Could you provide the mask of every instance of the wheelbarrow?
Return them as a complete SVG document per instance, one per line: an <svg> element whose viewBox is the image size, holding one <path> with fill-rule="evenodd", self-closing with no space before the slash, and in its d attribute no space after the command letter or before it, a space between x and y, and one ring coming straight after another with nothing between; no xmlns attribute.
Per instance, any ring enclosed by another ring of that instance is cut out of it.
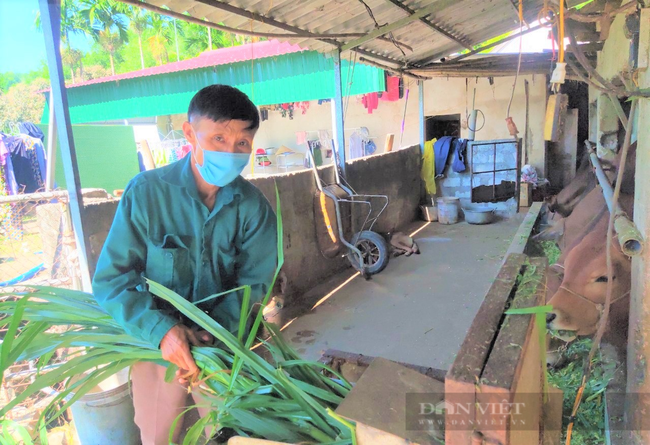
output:
<svg viewBox="0 0 650 445"><path fill-rule="evenodd" d="M387 266L389 259L389 250L386 240L372 229L376 222L388 205L388 197L384 195L357 194L340 171L336 150L333 150L335 184L326 184L320 175L314 159L313 150L310 146L308 153L311 166L318 189L314 198L314 205L316 225L316 234L321 252L327 259L342 255L346 256L351 265L367 279L380 272Z"/></svg>

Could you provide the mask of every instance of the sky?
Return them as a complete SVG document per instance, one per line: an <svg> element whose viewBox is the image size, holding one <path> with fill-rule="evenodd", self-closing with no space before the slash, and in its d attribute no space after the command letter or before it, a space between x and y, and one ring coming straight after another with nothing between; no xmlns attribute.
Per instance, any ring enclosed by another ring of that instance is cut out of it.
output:
<svg viewBox="0 0 650 445"><path fill-rule="evenodd" d="M46 60L45 46L43 33L35 28L34 22L39 6L39 0L0 0L0 72L24 73L37 69L41 66L41 62ZM71 36L71 46L86 51L90 48L90 43L85 36Z"/></svg>

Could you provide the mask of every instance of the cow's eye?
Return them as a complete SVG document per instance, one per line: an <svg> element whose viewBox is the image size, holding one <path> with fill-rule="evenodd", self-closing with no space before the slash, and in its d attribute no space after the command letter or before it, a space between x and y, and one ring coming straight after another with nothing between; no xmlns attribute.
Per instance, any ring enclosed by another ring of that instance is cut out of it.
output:
<svg viewBox="0 0 650 445"><path fill-rule="evenodd" d="M600 283L607 283L609 281L607 276L603 275L605 276L601 276L596 279L595 282ZM615 279L615 277L612 278Z"/></svg>

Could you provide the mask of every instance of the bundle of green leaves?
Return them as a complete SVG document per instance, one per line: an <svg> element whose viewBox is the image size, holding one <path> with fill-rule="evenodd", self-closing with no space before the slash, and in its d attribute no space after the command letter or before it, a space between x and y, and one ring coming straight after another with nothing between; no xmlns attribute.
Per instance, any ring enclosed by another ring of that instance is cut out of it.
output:
<svg viewBox="0 0 650 445"><path fill-rule="evenodd" d="M149 290L154 295L170 303L181 313L217 339L217 346L193 347L192 353L201 372L194 390L201 391L211 405L210 413L194 425L185 436L184 445L199 443L206 429L230 428L240 435L293 443L303 442L314 443L349 444L354 441L353 427L332 412L351 389L350 384L333 370L322 364L301 359L297 353L283 338L277 327L264 321L261 309L253 318L250 303L251 288L246 286L225 293L240 291L243 295L239 329L236 335L225 329L193 304L158 283L148 281ZM47 443L46 427L72 404L107 378L139 361L148 361L169 365L162 359L161 351L142 340L128 335L95 301L92 295L77 291L48 287L32 286L19 293L0 293L0 315L9 316L6 334L0 348L0 375L16 362L35 360L39 365L34 381L21 393L0 410L0 417L3 421L2 437L8 436L7 429L16 429L14 423L4 418L10 410L46 388L61 388L40 416L38 430L30 432L33 437L40 435L41 443ZM272 336L262 345L270 359L266 360L251 349L262 324ZM274 281L283 263L282 242L282 223L279 195L276 188L278 231L278 265ZM72 350L65 362L58 365L45 367L56 352L63 349ZM52 332L53 326L69 326L64 332ZM272 282L261 306L268 302L273 286ZM176 369L170 364L167 376L171 380ZM332 379L322 374L324 369L339 379Z"/></svg>

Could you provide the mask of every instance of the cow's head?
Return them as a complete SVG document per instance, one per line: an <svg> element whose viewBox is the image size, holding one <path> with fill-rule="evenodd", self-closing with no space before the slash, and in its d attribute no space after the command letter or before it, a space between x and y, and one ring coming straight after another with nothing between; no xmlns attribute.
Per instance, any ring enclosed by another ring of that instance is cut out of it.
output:
<svg viewBox="0 0 650 445"><path fill-rule="evenodd" d="M547 316L547 327L551 330L560 332L562 337L567 340L577 335L591 335L596 331L606 297L608 278L606 259L606 238L604 230L594 230L569 252L564 261L564 274L562 278L562 283L548 303L553 306L553 310ZM613 283L612 302L615 302L628 294L631 286L631 262L621 251L615 238L612 248L613 272ZM617 304L626 305L622 302Z"/></svg>

